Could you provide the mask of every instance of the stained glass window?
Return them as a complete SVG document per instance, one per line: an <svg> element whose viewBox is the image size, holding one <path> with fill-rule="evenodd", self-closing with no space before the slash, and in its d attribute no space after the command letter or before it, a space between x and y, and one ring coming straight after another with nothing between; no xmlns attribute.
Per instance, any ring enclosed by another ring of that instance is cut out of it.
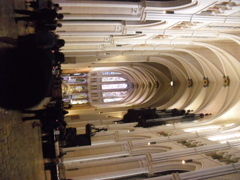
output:
<svg viewBox="0 0 240 180"><path fill-rule="evenodd" d="M92 100L91 98L92 103L109 103L114 102L121 101L127 97L128 91L131 87L129 80L126 75L123 74L125 73L110 71L95 71L90 74L90 85L89 87L92 92L90 93ZM97 94L96 90L98 90Z"/></svg>
<svg viewBox="0 0 240 180"><path fill-rule="evenodd" d="M125 83L121 83L123 84L106 84L102 85L102 89L105 89L103 90L108 89L124 89L128 87L129 86Z"/></svg>
<svg viewBox="0 0 240 180"><path fill-rule="evenodd" d="M126 81L126 79L121 77L103 77L102 80L102 82L106 82L119 81Z"/></svg>
<svg viewBox="0 0 240 180"><path fill-rule="evenodd" d="M80 73L68 74L64 73L63 75L62 73L62 77L69 76L77 76L84 77L88 74L84 73Z"/></svg>
<svg viewBox="0 0 240 180"><path fill-rule="evenodd" d="M86 75L86 73L75 73L70 75L76 76L78 76L85 77Z"/></svg>
<svg viewBox="0 0 240 180"><path fill-rule="evenodd" d="M72 99L85 98L87 97L87 94L85 93L77 93L79 94L74 94L70 95L72 96Z"/></svg>
<svg viewBox="0 0 240 180"><path fill-rule="evenodd" d="M71 104L85 104L89 102L86 100L71 100Z"/></svg>
<svg viewBox="0 0 240 180"><path fill-rule="evenodd" d="M113 102L122 100L124 98L112 98L110 99L105 99L102 101L107 102Z"/></svg>
<svg viewBox="0 0 240 180"><path fill-rule="evenodd" d="M114 92L104 92L102 93L103 97L108 97L121 96L125 94L126 93L128 92L126 91L118 91Z"/></svg>
<svg viewBox="0 0 240 180"><path fill-rule="evenodd" d="M120 74L122 73L116 72L102 72L102 75L111 75Z"/></svg>
<svg viewBox="0 0 240 180"><path fill-rule="evenodd" d="M74 89L74 91L78 91L79 92L86 90L86 87L84 86L75 86Z"/></svg>
<svg viewBox="0 0 240 180"><path fill-rule="evenodd" d="M66 77L68 78L64 78L65 81L66 79L68 83L85 83L86 81L86 79L84 78L72 78L74 77L70 78L72 77Z"/></svg>

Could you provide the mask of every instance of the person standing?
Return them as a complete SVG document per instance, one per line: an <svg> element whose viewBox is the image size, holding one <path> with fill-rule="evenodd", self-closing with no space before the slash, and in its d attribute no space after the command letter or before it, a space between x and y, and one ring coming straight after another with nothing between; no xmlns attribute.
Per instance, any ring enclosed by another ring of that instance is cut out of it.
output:
<svg viewBox="0 0 240 180"><path fill-rule="evenodd" d="M31 113L35 114L34 116L30 117L23 117L22 120L24 121L37 119L41 119L48 118L56 120L59 119L65 115L68 114L68 111L61 109L63 108L55 107L49 107L45 109L33 110L23 110L22 113Z"/></svg>
<svg viewBox="0 0 240 180"><path fill-rule="evenodd" d="M35 27L38 31L55 31L57 27L58 28L62 27L62 25L60 22L59 24L57 20L38 20L37 22L36 20Z"/></svg>
<svg viewBox="0 0 240 180"><path fill-rule="evenodd" d="M30 15L27 17L16 17L15 20L16 24L19 21L30 21L47 20L53 20L57 18L59 20L63 19L64 18L63 14L58 14L56 10L54 9L42 8L44 9L35 10L37 11L21 10L15 9L15 12L19 14Z"/></svg>

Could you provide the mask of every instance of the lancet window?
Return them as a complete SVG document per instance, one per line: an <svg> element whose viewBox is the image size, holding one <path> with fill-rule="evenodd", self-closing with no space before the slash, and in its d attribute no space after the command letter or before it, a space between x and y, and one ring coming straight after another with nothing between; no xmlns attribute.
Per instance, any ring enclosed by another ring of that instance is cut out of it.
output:
<svg viewBox="0 0 240 180"><path fill-rule="evenodd" d="M90 84L91 96L92 101L95 105L95 103L100 104L104 103L119 102L119 103L125 98L128 96L128 92L130 88L130 84L131 84L126 75L120 72L112 71L96 72L96 71L92 73L91 72L90 78L91 86Z"/></svg>

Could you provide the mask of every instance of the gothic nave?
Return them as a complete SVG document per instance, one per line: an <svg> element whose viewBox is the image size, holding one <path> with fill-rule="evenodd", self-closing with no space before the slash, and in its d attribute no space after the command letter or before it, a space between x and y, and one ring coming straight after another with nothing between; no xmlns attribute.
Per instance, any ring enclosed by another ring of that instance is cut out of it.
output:
<svg viewBox="0 0 240 180"><path fill-rule="evenodd" d="M160 180L197 179L239 179L240 161L240 145L239 120L240 98L239 88L240 66L240 1L200 0L141 0L110 1L92 0L87 1L77 0L56 0L60 5L65 18L61 22L63 26L55 32L67 42L61 50L65 55L67 63L62 65L64 82L63 87L65 101L74 105L66 119L69 127L77 127L78 134L84 134L87 122L98 128L106 127L109 131L102 131L91 137L92 145L68 148L63 148L67 154L64 159L67 177L77 180L98 179L156 179ZM137 122L119 124L114 122L122 119L127 110L140 108L173 109L173 108L191 110L195 114L212 114L190 122L173 123L145 128L136 126Z"/></svg>

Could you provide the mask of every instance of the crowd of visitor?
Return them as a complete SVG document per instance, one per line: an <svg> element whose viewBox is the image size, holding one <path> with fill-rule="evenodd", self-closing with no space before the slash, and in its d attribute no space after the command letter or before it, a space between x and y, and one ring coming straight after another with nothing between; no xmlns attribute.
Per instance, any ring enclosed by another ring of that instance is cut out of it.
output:
<svg viewBox="0 0 240 180"><path fill-rule="evenodd" d="M38 3L34 2L28 2L27 5L33 6L34 10L15 10L16 14L24 14L28 16L15 17L16 22L21 21L26 21L26 25L30 25L35 27L35 32L30 34L18 36L18 38L6 37L0 37L0 42L8 44L9 46L0 50L1 59L0 64L0 81L4 84L6 84L6 88L0 90L0 106L9 109L21 110L32 107L40 103L43 98L46 97L52 87L53 80L52 71L53 65L61 69L61 65L65 60L64 54L59 50L65 45L65 41L58 36L54 31L56 28L61 26L58 20L63 19L63 15L56 13L62 8L57 4L55 4L50 1L45 1L48 2L45 7L37 8Z"/></svg>
<svg viewBox="0 0 240 180"><path fill-rule="evenodd" d="M50 134L55 130L58 130L64 133L67 124L64 120L64 116L69 113L65 109L71 108L71 106L65 107L63 100L62 102L61 90L56 96L54 89L61 89L61 63L65 63L65 57L61 50L61 48L65 45L65 41L58 36L55 32L56 29L62 27L61 21L64 17L63 14L57 13L63 9L58 5L49 0L46 0L44 6L40 5L38 1L26 1L26 9L24 10L15 9L15 22L23 21L26 23L26 27L33 27L35 32L24 35L20 35L16 38L10 37L0 37L0 42L4 44L4 48L0 48L0 54L1 58L0 63L0 78L1 84L4 84L4 88L0 88L0 106L6 109L19 110L22 112L23 116L22 120L25 121L33 120L32 127L40 127L43 133ZM52 97L51 100L44 109L30 110L29 109L40 103L45 97ZM45 169L55 169L58 162L51 162L49 163L45 163ZM59 159L66 154L60 151L60 154L56 154L55 159ZM58 69L58 73L53 75L53 69ZM51 178L57 177L55 170ZM35 116L29 116L29 113L33 113Z"/></svg>

